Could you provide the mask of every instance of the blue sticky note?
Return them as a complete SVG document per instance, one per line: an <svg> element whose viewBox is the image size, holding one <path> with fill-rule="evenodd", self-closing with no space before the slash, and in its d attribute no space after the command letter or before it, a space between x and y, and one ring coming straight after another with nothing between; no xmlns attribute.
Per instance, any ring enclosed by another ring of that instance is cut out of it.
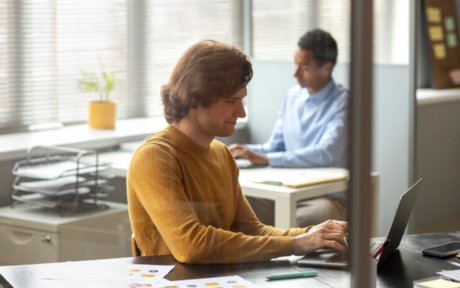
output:
<svg viewBox="0 0 460 288"><path fill-rule="evenodd" d="M449 17L445 17L445 27L446 31L454 31L455 29L455 21L453 17L451 16L447 16Z"/></svg>
<svg viewBox="0 0 460 288"><path fill-rule="evenodd" d="M457 38L456 33L451 33L453 32L449 33L448 32L447 39L447 44L448 48L453 48L457 47Z"/></svg>

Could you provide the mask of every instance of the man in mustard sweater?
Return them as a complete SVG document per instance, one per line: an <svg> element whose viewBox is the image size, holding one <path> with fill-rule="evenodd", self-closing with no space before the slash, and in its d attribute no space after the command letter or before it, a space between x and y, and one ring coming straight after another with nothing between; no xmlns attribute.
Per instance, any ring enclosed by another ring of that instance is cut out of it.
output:
<svg viewBox="0 0 460 288"><path fill-rule="evenodd" d="M165 118L170 125L164 130L146 139L133 156L127 176L128 205L132 229L142 256L171 254L179 261L185 263L230 263L268 260L275 257L307 254L321 248L331 247L342 251L346 250L343 240L346 233L347 222L329 220L313 227L282 230L260 223L242 193L238 180L238 170L232 155L224 144L214 140L215 136L227 137L233 134L237 119L246 116L242 101L247 93L246 86L252 78L252 66L247 56L235 47L207 39L190 47L177 63L168 83L161 90Z"/></svg>

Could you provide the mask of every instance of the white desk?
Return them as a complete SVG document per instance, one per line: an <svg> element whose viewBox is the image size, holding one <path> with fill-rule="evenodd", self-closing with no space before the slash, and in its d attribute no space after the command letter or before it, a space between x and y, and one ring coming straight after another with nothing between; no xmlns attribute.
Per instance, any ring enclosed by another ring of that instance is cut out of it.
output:
<svg viewBox="0 0 460 288"><path fill-rule="evenodd" d="M299 188L287 188L287 187L253 183L253 180L259 178L265 174L275 172L281 176L288 173L295 173L301 171L328 171L343 175L348 175L348 170L341 168L303 168L299 169L289 168L277 168L266 167L260 168L241 169L239 179L241 188L244 195L273 200L275 203L275 226L278 228L287 229L295 226L296 219L295 218L296 202L302 199L311 198L334 193L346 190L348 186L347 180L338 181L310 186ZM120 177L126 177L126 172L131 158L132 152L117 151L98 154L101 162L112 162L112 167L111 172Z"/></svg>

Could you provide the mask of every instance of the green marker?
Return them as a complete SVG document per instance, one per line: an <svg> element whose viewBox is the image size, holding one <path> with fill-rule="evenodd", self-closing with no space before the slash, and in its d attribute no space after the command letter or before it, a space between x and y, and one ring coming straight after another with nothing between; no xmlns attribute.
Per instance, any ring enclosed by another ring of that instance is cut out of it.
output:
<svg viewBox="0 0 460 288"><path fill-rule="evenodd" d="M314 271L310 271L312 272L302 272L296 273L284 274L272 275L266 276L267 280L275 280L284 279L295 278L310 277L314 277L318 276L318 272Z"/></svg>

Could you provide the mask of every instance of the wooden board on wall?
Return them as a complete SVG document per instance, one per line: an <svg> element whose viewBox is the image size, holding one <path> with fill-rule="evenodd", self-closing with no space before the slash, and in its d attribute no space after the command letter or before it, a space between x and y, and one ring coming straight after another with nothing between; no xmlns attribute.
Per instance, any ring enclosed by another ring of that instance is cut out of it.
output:
<svg viewBox="0 0 460 288"><path fill-rule="evenodd" d="M426 43L430 49L431 61L432 83L433 88L445 88L460 87L460 48L459 50L460 41L457 30L457 24L455 4L454 0L424 0L423 11L422 15L424 30L427 35L428 43Z"/></svg>

